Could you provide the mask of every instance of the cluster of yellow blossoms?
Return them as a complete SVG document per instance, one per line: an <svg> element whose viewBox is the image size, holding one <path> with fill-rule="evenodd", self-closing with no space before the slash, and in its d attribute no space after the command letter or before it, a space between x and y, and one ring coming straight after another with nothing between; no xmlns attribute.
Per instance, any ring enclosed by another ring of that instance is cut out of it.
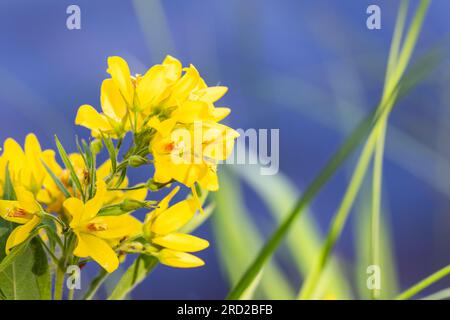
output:
<svg viewBox="0 0 450 320"><path fill-rule="evenodd" d="M78 111L75 123L90 129L95 140L77 153L68 155L58 149L65 166L61 166L56 160L56 153L52 150L42 150L37 138L32 133L26 137L24 148L11 138L6 140L0 158L0 201L0 217L17 224L7 240L6 249L7 254L27 239L37 230L44 219L51 218L58 222L58 234L73 239L72 254L78 258L97 261L107 272L112 272L118 267L121 255L125 253L147 254L158 258L161 263L176 267L194 267L204 265L203 261L190 253L205 249L209 245L207 241L179 231L203 206L197 194L199 190L214 191L218 189L217 168L218 162L228 158L239 133L219 122L230 113L230 109L215 107L214 103L226 93L227 88L220 86L208 87L194 66L183 68L177 59L167 56L163 62L150 68L145 74L132 76L126 61L119 57L108 57L108 72L112 78L105 79L101 86L101 113L89 105L82 105ZM179 183L193 190L191 196L170 206L169 202L179 190L177 185L161 202L147 200L148 190L155 192L173 183ZM127 168L153 164L153 177L146 182L131 187L126 176ZM96 169L95 160L102 141L111 157ZM131 147L122 156L124 161L118 162L117 157L128 132L132 134ZM130 214L141 208L153 208L142 222Z"/></svg>

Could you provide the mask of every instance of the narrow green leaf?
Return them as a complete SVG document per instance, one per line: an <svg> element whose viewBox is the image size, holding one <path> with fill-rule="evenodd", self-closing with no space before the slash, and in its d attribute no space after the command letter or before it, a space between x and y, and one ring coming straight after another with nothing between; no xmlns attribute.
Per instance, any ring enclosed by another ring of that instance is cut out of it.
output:
<svg viewBox="0 0 450 320"><path fill-rule="evenodd" d="M253 263L238 283L228 295L228 299L234 299L239 296L253 280L281 243L293 223L303 212L305 208L347 159L368 136L386 112L390 112L397 105L393 102L405 96L407 92L429 73L435 65L435 61L433 61L431 66L429 59L423 59L412 68L410 74L401 81L386 101L377 108L356 127L338 150L331 158L298 200L294 208L273 233Z"/></svg>
<svg viewBox="0 0 450 320"><path fill-rule="evenodd" d="M139 255L134 261L130 267L124 273L111 294L108 298L108 300L120 300L125 298L138 284L142 282L153 269L157 266L158 262L156 258L150 256L144 255Z"/></svg>
<svg viewBox="0 0 450 320"><path fill-rule="evenodd" d="M295 203L297 195L300 193L292 182L283 174L279 172L277 175L271 175L264 176L260 175L259 166L249 165L247 166L234 166L230 168L239 175L259 196L270 210L270 212L276 221L281 221L292 207ZM311 269L312 263L320 250L322 239L318 228L310 211L305 209L305 214L297 220L287 235L286 242L293 261L297 268L300 275L303 276ZM337 259L333 259L326 273L315 298L319 299L326 295L332 295L339 299L347 299L351 298L351 289L338 263Z"/></svg>
<svg viewBox="0 0 450 320"><path fill-rule="evenodd" d="M3 195L3 199L6 200L16 200L16 195L12 183L9 171L9 165L7 165L5 171L5 180L3 190L4 188Z"/></svg>
<svg viewBox="0 0 450 320"><path fill-rule="evenodd" d="M114 146L114 144L111 138L106 136L102 136L102 140L109 154L109 158L111 159L111 164L112 172L116 172L117 168L117 156L116 149Z"/></svg>
<svg viewBox="0 0 450 320"><path fill-rule="evenodd" d="M214 233L218 247L221 261L231 286L234 286L257 254L263 243L261 236L251 220L243 202L239 182L231 171L223 167L219 179L221 183L220 189L213 196L216 209L212 217ZM275 261L271 261L265 267L263 271L259 271L260 282L255 278L245 290L233 299L245 299L247 295L255 290L248 288L255 287L259 282L258 291L256 297L260 299L261 293L264 298L273 299L292 299L294 295L294 291L286 277L280 269Z"/></svg>
<svg viewBox="0 0 450 320"><path fill-rule="evenodd" d="M73 182L80 193L84 200L85 196L81 182L80 182L78 177L72 164L64 148L60 142L57 136L55 134L55 140L58 151L61 158L67 170L68 169L69 170L72 182Z"/></svg>
<svg viewBox="0 0 450 320"><path fill-rule="evenodd" d="M70 193L61 181L55 174L47 165L43 160L42 163L52 179L60 190L64 195L67 198L71 197Z"/></svg>

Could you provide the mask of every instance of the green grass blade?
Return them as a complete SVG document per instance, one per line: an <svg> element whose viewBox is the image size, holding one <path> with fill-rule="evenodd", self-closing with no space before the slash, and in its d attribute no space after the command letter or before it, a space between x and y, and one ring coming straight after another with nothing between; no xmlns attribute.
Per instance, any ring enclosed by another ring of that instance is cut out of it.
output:
<svg viewBox="0 0 450 320"><path fill-rule="evenodd" d="M241 279L229 294L228 298L233 299L234 296L239 296L252 281L277 248L295 220L326 183L356 149L367 137L380 120L383 113L389 112L396 106L393 102L403 97L435 68L438 62L442 60L440 54L438 60L435 52L433 51L421 59L412 67L410 72L400 82L395 89L393 94L373 112L369 116L362 120L327 163L323 169L318 174L311 184L306 188L304 193L298 200L296 205L290 213L277 228L267 242L256 259Z"/></svg>
<svg viewBox="0 0 450 320"><path fill-rule="evenodd" d="M237 173L259 196L270 210L273 217L278 222L282 220L295 203L297 196L299 192L293 184L286 176L281 173L271 176L262 176L259 172L259 167L253 166L236 166L232 167L233 171ZM305 214L297 220L295 224L289 232L286 239L287 246L300 275L303 276L309 272L320 248L322 241L318 228L309 210L305 210ZM351 289L336 259L333 259L325 273L324 280L320 289L317 294L317 299L326 295L332 295L339 299L351 299Z"/></svg>
<svg viewBox="0 0 450 320"><path fill-rule="evenodd" d="M416 284L402 293L396 297L396 300L405 300L410 298L414 296L429 286L445 277L450 274L450 265L447 265L447 266L434 273Z"/></svg>
<svg viewBox="0 0 450 320"><path fill-rule="evenodd" d="M121 300L125 298L138 284L142 282L153 269L157 266L158 262L156 258L149 256L145 255L141 255L136 258L132 264L125 272L115 287L111 294L108 298L108 300Z"/></svg>
<svg viewBox="0 0 450 320"><path fill-rule="evenodd" d="M239 182L230 170L224 170L220 176L220 190L214 194L214 201L216 205L216 210L212 217L213 226L219 253L230 283L233 285L238 281L245 269L252 261L262 244L262 240L258 232L252 222L244 206L239 188ZM294 291L290 286L289 282L272 260L264 269L259 269L259 273L239 295L234 297L234 299L243 299L254 289L260 277L260 289L265 298L272 299L291 299L294 295Z"/></svg>
<svg viewBox="0 0 450 320"><path fill-rule="evenodd" d="M354 229L357 260L356 275L356 283L360 299L370 299L370 293L367 287L367 267L371 265L370 258L370 242L371 218L370 195L370 190L366 184L362 189L362 196L358 202L356 218ZM379 265L382 272L381 282L380 299L388 299L398 294L398 282L395 259L391 237L390 229L390 225L386 215L387 211L386 206L383 206L383 214L380 218L380 247Z"/></svg>

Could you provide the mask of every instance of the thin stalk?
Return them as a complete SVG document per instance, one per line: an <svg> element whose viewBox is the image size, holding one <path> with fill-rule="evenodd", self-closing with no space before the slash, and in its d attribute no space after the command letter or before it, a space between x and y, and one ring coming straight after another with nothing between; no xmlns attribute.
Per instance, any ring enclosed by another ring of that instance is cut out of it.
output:
<svg viewBox="0 0 450 320"><path fill-rule="evenodd" d="M97 276L92 281L88 290L85 294L83 298L83 300L90 300L94 297L96 293L103 283L107 278L109 274L107 271L102 268L99 272Z"/></svg>
<svg viewBox="0 0 450 320"><path fill-rule="evenodd" d="M62 300L63 295L64 281L64 277L65 275L64 270L63 270L58 266L56 269L56 275L54 291L54 300Z"/></svg>
<svg viewBox="0 0 450 320"><path fill-rule="evenodd" d="M423 22L424 17L430 2L429 0L421 2L405 40L405 43L399 56L400 45L408 8L408 1L402 1L397 18L394 34L388 60L388 65L386 74L385 85L382 100L385 100L403 75L411 57L414 48ZM387 126L387 116L384 122L382 121L379 128L379 134L375 152L373 171L372 192L371 229L371 264L378 266L380 262L379 258L380 254L379 250L380 244L380 224L382 188L382 179L385 142ZM372 299L377 299L380 293L379 288L371 288L371 295Z"/></svg>
<svg viewBox="0 0 450 320"><path fill-rule="evenodd" d="M421 299L422 300L442 300L449 299L450 297L450 288L447 288L427 296Z"/></svg>
<svg viewBox="0 0 450 320"><path fill-rule="evenodd" d="M360 188L372 156L376 140L376 136L372 134L364 147L349 185L338 210L332 223L332 226L328 234L318 260L308 275L298 297L300 299L309 299L313 294L317 286L323 271L329 259L335 243L341 233L357 194Z"/></svg>
<svg viewBox="0 0 450 320"><path fill-rule="evenodd" d="M447 266L443 268L431 275L419 282L402 293L395 298L397 300L403 300L408 299L414 296L424 289L433 284L439 280L450 274L450 265L447 265Z"/></svg>
<svg viewBox="0 0 450 320"><path fill-rule="evenodd" d="M397 97L397 93L394 89L398 84L408 64L419 33L423 22L424 17L430 1L423 0L417 10L403 46L397 64L388 63L388 69L393 68L392 72L388 70L389 75L386 80L385 89L380 105L388 102L388 111L379 110L382 114L380 120L373 129L357 163L354 173L339 208L336 213L318 260L315 266L307 277L305 282L299 293L299 299L310 299L316 288L336 242L342 231L367 170L367 167L369 163L379 139L384 133L389 113L393 106L394 100L390 102L386 100L391 96ZM382 161L383 153L380 153L376 167L376 172L378 175L375 182L375 195L377 200L381 200L381 179ZM374 228L378 228L373 233L378 234L379 228L379 202L374 206L377 211L376 215ZM396 55L396 37L393 42L390 60ZM378 145L380 149L384 150L384 138L382 144ZM401 10L406 8L404 3ZM377 235L374 241L378 242ZM401 28L401 23L396 26ZM398 16L402 19L402 13ZM401 39L400 35L397 39Z"/></svg>
<svg viewBox="0 0 450 320"><path fill-rule="evenodd" d="M371 220L370 263L373 265L379 265L380 261L379 243L380 239L380 215L382 188L382 179L384 152L384 144L386 132L386 127L387 121L383 121L380 126L380 136L376 144L374 162L373 166L372 195ZM386 73L385 84L382 100L386 99L389 93L393 89L390 85L393 83L391 80L392 75L397 66L398 57L400 49L402 36L406 19L409 1L404 0L401 2L396 22L392 42L389 54L387 69ZM376 288L371 289L371 295L372 299L377 299L380 293Z"/></svg>

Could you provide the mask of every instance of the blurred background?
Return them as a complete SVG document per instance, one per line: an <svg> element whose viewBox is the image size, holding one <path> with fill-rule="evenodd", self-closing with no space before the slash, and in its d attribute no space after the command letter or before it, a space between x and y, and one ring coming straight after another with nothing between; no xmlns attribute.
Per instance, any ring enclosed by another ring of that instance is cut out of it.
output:
<svg viewBox="0 0 450 320"><path fill-rule="evenodd" d="M235 283L279 221L360 120L376 106L381 95L388 52L398 7L398 1L355 0L279 1L138 0L130 1L3 0L0 4L0 142L11 136L22 143L27 132L35 132L45 148L54 148L53 135L57 133L68 151L75 151L74 135L88 139L89 131L74 125L75 112L81 104L87 103L99 108L100 85L106 74L107 56L119 55L127 60L133 73L143 73L153 64L160 63L167 53L177 57L186 65L193 62L209 85L221 84L229 87L229 91L219 104L232 107L232 114L225 122L235 128L280 129L280 173L275 176L259 176L257 166L231 166L221 168L221 191L214 196L217 210L195 233L210 240L211 246L199 255L207 262L204 268L185 270L159 266L130 296L137 299L220 299L225 297L231 284ZM450 61L446 57L431 74L399 102L391 117L387 136L383 194L383 286L388 294L404 289L450 262ZM293 298L300 285L305 271L320 247L321 241L344 192L356 158L352 158L327 185L292 231L270 267L266 269L256 296L264 298ZM367 196L363 190L335 251L334 272L335 291L331 289L323 293L342 297L367 298L365 286L367 259ZM420 36L413 61L436 46L448 49L450 1L433 1ZM66 9L71 3L81 7L81 30L68 30ZM366 9L372 3L381 7L381 30L368 30ZM450 286L448 278L424 292L431 293ZM149 177L149 172L141 170L132 174L133 181ZM114 276L98 296L103 298L114 284ZM94 275L96 266L88 267L86 278ZM411 1L413 8L419 2Z"/></svg>

